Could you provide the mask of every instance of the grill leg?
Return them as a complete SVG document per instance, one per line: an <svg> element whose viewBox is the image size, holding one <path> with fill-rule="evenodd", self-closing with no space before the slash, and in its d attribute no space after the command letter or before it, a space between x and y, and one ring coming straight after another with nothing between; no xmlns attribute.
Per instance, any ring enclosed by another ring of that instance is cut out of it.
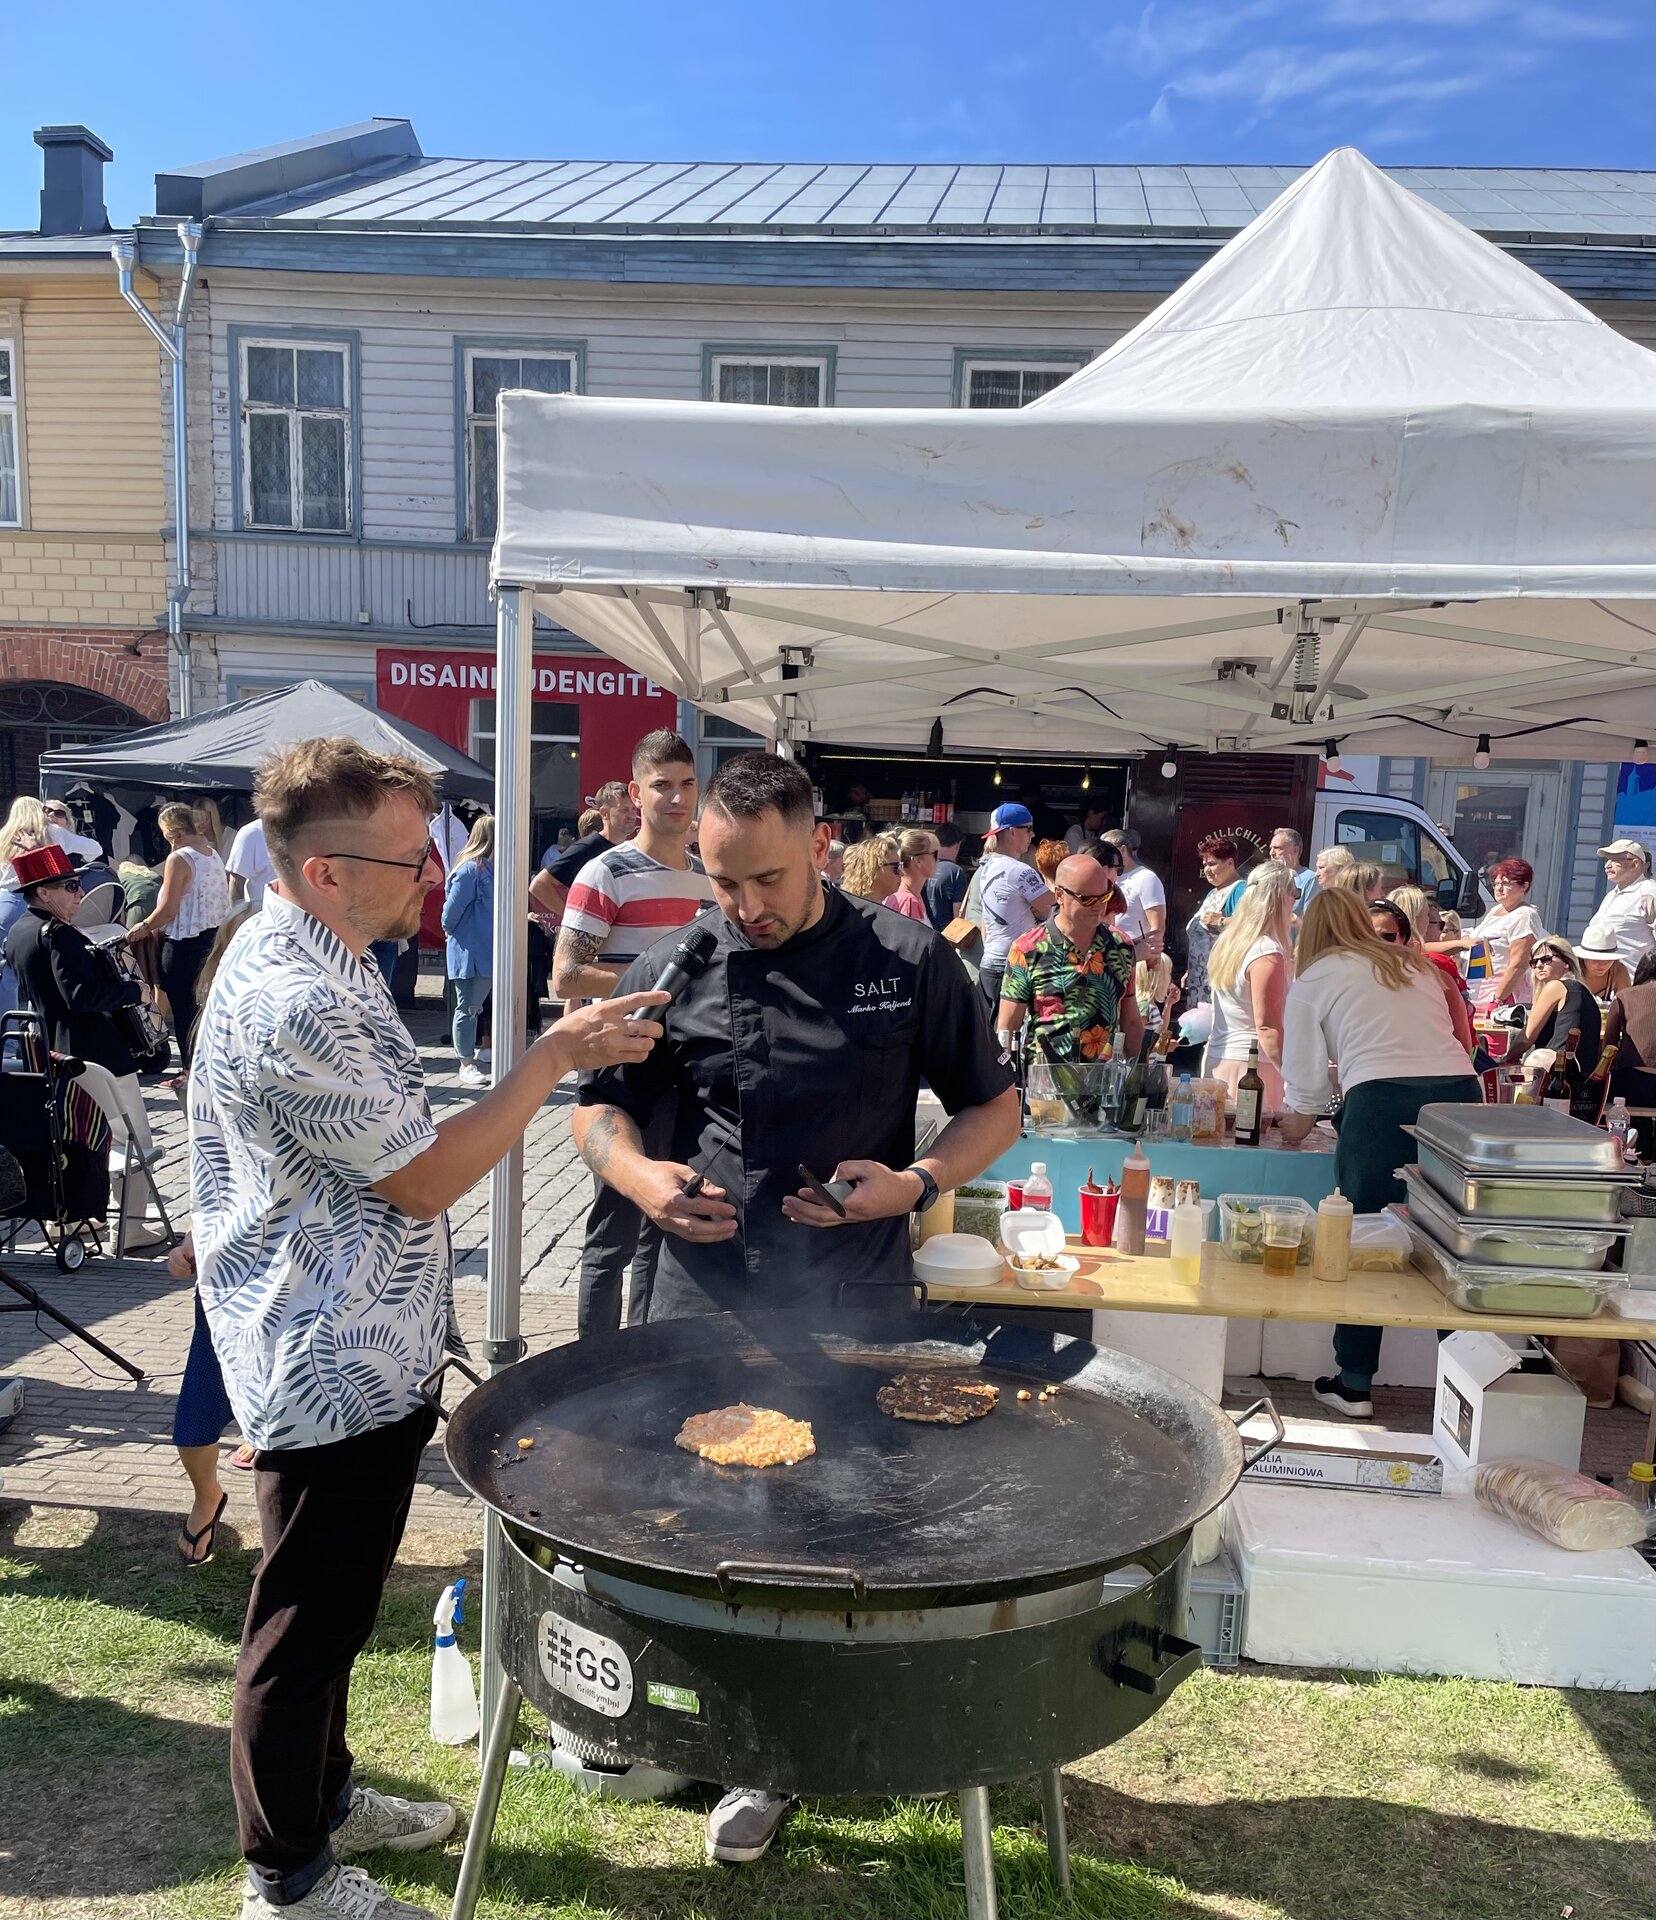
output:
<svg viewBox="0 0 1656 1920"><path fill-rule="evenodd" d="M996 1920L997 1904L988 1788L983 1787L961 1789L959 1796L962 1827L968 1920Z"/></svg>
<svg viewBox="0 0 1656 1920"><path fill-rule="evenodd" d="M450 1920L473 1920L481 1891L482 1881L522 1698L521 1688L511 1677L504 1677L481 1767L477 1799L469 1828L450 1912Z"/></svg>
<svg viewBox="0 0 1656 1920"><path fill-rule="evenodd" d="M1068 1892L1071 1882L1061 1768L1053 1767L1042 1776L1043 1817L1052 1875L1059 1890Z"/></svg>

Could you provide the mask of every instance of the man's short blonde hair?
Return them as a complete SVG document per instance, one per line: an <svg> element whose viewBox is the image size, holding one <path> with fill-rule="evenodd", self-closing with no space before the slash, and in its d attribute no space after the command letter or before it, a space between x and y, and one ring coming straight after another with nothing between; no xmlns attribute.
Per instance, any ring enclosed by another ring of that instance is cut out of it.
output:
<svg viewBox="0 0 1656 1920"><path fill-rule="evenodd" d="M313 828L326 823L369 818L388 798L407 793L428 817L437 809L435 786L429 773L410 756L376 753L347 736L315 738L296 743L264 764L257 777L254 798L272 865L283 880L293 883L311 849L299 850Z"/></svg>

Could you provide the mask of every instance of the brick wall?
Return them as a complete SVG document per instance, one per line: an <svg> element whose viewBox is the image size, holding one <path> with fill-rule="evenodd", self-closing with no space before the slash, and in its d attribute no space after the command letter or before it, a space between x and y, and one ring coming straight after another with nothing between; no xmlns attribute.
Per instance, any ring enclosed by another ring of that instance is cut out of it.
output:
<svg viewBox="0 0 1656 1920"><path fill-rule="evenodd" d="M164 631L105 631L93 629L18 625L0 627L0 682L41 682L71 685L124 704L138 714L144 724L160 723L169 717L166 641Z"/></svg>
<svg viewBox="0 0 1656 1920"><path fill-rule="evenodd" d="M42 625L147 628L164 619L168 588L165 549L159 538L84 538L25 531L0 534L0 621Z"/></svg>

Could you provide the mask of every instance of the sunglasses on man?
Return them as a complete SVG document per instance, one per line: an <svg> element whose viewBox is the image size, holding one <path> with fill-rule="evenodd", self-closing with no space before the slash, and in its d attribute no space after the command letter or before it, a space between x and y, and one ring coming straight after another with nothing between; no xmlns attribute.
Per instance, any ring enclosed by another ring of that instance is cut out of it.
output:
<svg viewBox="0 0 1656 1920"><path fill-rule="evenodd" d="M1056 885L1055 891L1064 895L1079 905L1089 910L1100 908L1107 904L1111 897L1109 892L1082 894L1062 885Z"/></svg>

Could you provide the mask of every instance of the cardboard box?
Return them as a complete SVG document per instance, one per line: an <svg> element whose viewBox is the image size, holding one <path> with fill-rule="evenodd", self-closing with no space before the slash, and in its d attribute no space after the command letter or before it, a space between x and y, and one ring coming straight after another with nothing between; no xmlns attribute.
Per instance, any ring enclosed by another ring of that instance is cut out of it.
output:
<svg viewBox="0 0 1656 1920"><path fill-rule="evenodd" d="M1387 1493L1440 1494L1443 1487L1443 1461L1434 1448L1405 1446L1398 1437L1378 1446L1345 1445L1331 1440L1299 1440L1289 1437L1276 1450L1245 1471L1244 1480Z"/></svg>
<svg viewBox="0 0 1656 1920"><path fill-rule="evenodd" d="M1468 1330L1454 1333L1440 1345L1433 1438L1451 1465L1467 1467L1486 1461L1521 1458L1547 1461L1574 1471L1579 1469L1586 1401L1580 1389L1553 1369L1543 1350L1510 1346L1500 1335Z"/></svg>

